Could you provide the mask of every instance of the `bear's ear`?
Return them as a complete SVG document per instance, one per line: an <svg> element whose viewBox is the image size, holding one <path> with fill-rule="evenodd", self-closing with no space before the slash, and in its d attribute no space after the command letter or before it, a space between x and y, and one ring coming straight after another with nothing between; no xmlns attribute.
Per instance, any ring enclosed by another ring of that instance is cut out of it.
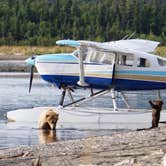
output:
<svg viewBox="0 0 166 166"><path fill-rule="evenodd" d="M50 116L47 114L46 117L47 118Z"/></svg>

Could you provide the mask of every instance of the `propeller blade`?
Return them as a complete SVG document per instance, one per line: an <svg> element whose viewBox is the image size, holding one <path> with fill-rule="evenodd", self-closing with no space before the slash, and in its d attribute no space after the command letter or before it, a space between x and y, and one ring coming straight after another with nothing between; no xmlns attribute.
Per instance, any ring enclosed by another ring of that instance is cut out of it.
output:
<svg viewBox="0 0 166 166"><path fill-rule="evenodd" d="M29 90L29 94L31 91L32 84L34 71L34 66L32 64L31 69L30 77Z"/></svg>

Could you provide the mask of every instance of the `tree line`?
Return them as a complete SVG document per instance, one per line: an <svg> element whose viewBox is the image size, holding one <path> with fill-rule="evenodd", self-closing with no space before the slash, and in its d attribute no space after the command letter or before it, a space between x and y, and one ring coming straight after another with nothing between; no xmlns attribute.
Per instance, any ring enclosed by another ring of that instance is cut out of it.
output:
<svg viewBox="0 0 166 166"><path fill-rule="evenodd" d="M163 44L166 44L166 0L0 0L0 45L55 45L55 41L59 39L79 39L101 41L108 41L121 39L125 36L135 33L135 37L145 38L159 41Z"/></svg>

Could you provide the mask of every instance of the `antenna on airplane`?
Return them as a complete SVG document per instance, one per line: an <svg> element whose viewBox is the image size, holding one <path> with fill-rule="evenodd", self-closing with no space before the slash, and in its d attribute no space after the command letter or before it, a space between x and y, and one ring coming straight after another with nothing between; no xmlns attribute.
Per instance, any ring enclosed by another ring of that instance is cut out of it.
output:
<svg viewBox="0 0 166 166"><path fill-rule="evenodd" d="M130 39L134 36L136 32L134 32L129 36L130 35L126 35L120 40L125 40Z"/></svg>
<svg viewBox="0 0 166 166"><path fill-rule="evenodd" d="M131 39L135 34L137 32L133 32L127 39Z"/></svg>
<svg viewBox="0 0 166 166"><path fill-rule="evenodd" d="M126 35L120 40L124 40L128 38L128 35Z"/></svg>

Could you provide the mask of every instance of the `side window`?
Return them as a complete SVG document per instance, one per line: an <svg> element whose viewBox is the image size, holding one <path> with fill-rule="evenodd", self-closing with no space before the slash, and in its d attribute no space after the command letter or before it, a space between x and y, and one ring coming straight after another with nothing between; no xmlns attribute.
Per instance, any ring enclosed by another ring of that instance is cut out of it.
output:
<svg viewBox="0 0 166 166"><path fill-rule="evenodd" d="M95 49L89 49L86 57L85 61L89 63L89 62L91 63L106 64L112 64L112 62L114 58L114 53L108 53L100 51L96 51Z"/></svg>
<svg viewBox="0 0 166 166"><path fill-rule="evenodd" d="M144 58L139 58L137 62L137 67L150 67L150 63L149 60L148 60Z"/></svg>
<svg viewBox="0 0 166 166"><path fill-rule="evenodd" d="M134 62L134 56L132 55L119 55L118 59L118 63L119 65L128 66L133 66Z"/></svg>
<svg viewBox="0 0 166 166"><path fill-rule="evenodd" d="M160 66L166 66L166 60L165 60L158 58L157 59Z"/></svg>
<svg viewBox="0 0 166 166"><path fill-rule="evenodd" d="M114 53L104 53L101 58L100 61L101 64L112 64L114 57L115 56Z"/></svg>

